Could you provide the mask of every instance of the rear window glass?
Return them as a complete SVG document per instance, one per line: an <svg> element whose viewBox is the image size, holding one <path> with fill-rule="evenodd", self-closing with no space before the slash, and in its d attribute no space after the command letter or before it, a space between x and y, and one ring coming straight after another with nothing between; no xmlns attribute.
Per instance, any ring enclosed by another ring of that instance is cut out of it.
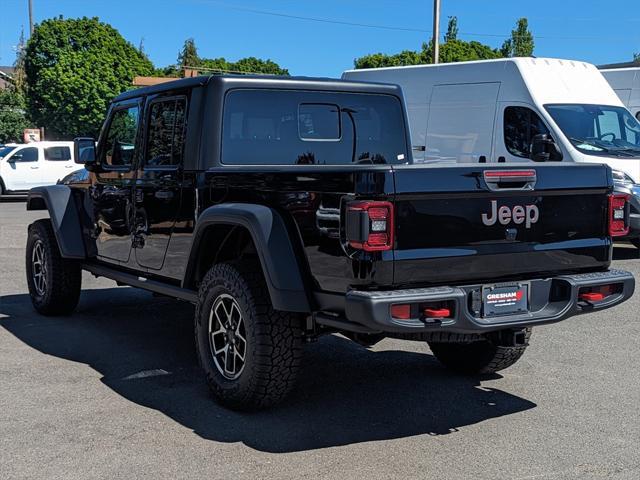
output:
<svg viewBox="0 0 640 480"><path fill-rule="evenodd" d="M298 130L300 139L305 140L315 140L319 141L326 140L340 140L340 109L338 105L320 104L301 104L299 108L298 117Z"/></svg>
<svg viewBox="0 0 640 480"><path fill-rule="evenodd" d="M240 89L229 92L225 101L222 148L222 163L227 164L262 164L283 165L306 164L332 165L347 164L389 164L406 163L407 159L404 119L400 102L397 98L389 95L305 91L249 90Z"/></svg>
<svg viewBox="0 0 640 480"><path fill-rule="evenodd" d="M44 154L45 160L54 161L67 161L71 160L71 152L70 147L64 146L52 146L44 149Z"/></svg>

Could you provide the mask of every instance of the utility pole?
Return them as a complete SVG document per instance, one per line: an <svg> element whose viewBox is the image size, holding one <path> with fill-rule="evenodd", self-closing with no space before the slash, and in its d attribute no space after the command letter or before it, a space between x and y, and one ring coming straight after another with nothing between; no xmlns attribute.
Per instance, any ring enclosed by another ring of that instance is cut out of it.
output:
<svg viewBox="0 0 640 480"><path fill-rule="evenodd" d="M440 7L440 0L434 0L433 30L433 61L434 65L439 63L439 29Z"/></svg>
<svg viewBox="0 0 640 480"><path fill-rule="evenodd" d="M28 0L29 19L30 31L30 37L32 36L34 32L33 19L32 0Z"/></svg>

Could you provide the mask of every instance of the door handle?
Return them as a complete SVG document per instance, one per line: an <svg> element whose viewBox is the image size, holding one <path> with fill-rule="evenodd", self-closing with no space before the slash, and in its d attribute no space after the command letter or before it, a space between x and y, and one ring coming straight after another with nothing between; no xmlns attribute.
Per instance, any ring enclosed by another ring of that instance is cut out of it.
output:
<svg viewBox="0 0 640 480"><path fill-rule="evenodd" d="M165 191L161 190L160 191L156 191L154 195L156 199L165 200L169 200L173 198L175 194L171 191L163 190Z"/></svg>
<svg viewBox="0 0 640 480"><path fill-rule="evenodd" d="M39 169L39 167L37 166L32 166L29 168L34 169Z"/></svg>
<svg viewBox="0 0 640 480"><path fill-rule="evenodd" d="M75 166L71 165L67 165L63 167L69 169L67 168L72 168Z"/></svg>

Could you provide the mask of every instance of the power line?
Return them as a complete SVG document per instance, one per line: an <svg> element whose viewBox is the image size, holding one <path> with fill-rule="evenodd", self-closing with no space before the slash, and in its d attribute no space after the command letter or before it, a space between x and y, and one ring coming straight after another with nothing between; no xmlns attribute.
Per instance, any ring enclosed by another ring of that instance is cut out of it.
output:
<svg viewBox="0 0 640 480"><path fill-rule="evenodd" d="M214 4L227 9L232 10L262 15L269 16L321 23L331 24L396 31L414 32L424 34L432 34L433 30L428 30L417 28L365 23L345 21L335 19L296 15L229 4L224 2L213 0L199 0L203 3ZM605 40L628 40L629 36L619 37L585 36L566 36L544 35L532 35L536 39L559 40L596 40L600 41ZM501 38L510 38L514 36L512 33L504 34L497 34L474 32L459 32L458 36Z"/></svg>

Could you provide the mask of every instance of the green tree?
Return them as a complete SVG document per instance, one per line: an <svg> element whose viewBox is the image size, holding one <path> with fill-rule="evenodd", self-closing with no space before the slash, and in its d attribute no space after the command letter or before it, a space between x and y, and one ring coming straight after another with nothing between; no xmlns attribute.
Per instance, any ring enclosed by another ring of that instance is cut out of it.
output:
<svg viewBox="0 0 640 480"><path fill-rule="evenodd" d="M22 28L18 43L16 47L16 58L14 64L14 68L15 68L13 76L14 85L21 94L24 93L26 87L25 62L25 51L26 45L24 32L24 28Z"/></svg>
<svg viewBox="0 0 640 480"><path fill-rule="evenodd" d="M634 53L633 56L633 61L637 63L640 63L640 53Z"/></svg>
<svg viewBox="0 0 640 480"><path fill-rule="evenodd" d="M501 52L504 57L525 57L532 56L534 51L534 39L532 34L528 27L528 20L525 18L521 18L517 21L516 28L511 33L511 38L504 42L501 48Z"/></svg>
<svg viewBox="0 0 640 480"><path fill-rule="evenodd" d="M26 48L25 58L28 110L34 123L39 126L44 126L49 136L55 138L72 138L77 135L96 136L101 126L108 103L113 97L131 88L134 75L150 75L154 69L149 59L123 38L116 29L96 18L84 18L77 19L48 19L38 25Z"/></svg>
<svg viewBox="0 0 640 480"><path fill-rule="evenodd" d="M457 39L458 31L457 20L457 16L450 16L448 22L447 32L446 33L444 39L446 43Z"/></svg>
<svg viewBox="0 0 640 480"><path fill-rule="evenodd" d="M355 69L376 68L424 64L430 62L424 55L424 51L405 50L397 54L389 55L382 53L371 54L355 59L354 63Z"/></svg>
<svg viewBox="0 0 640 480"><path fill-rule="evenodd" d="M442 63L493 59L502 58L502 54L498 50L476 41L472 41L468 42L455 39L457 40L451 40L443 44L440 49L439 60ZM429 46L429 57L431 57L432 48Z"/></svg>
<svg viewBox="0 0 640 480"><path fill-rule="evenodd" d="M0 90L0 143L21 142L24 129L30 126L26 112L26 103L23 94L13 85L8 88Z"/></svg>
<svg viewBox="0 0 640 480"><path fill-rule="evenodd" d="M277 75L289 75L288 70L280 67L278 64L269 59L265 60L254 57L247 57L228 64L228 71L238 72L255 73Z"/></svg>
<svg viewBox="0 0 640 480"><path fill-rule="evenodd" d="M427 64L433 63L433 44L431 42L422 44L422 49L418 51L406 50L397 54L390 55L379 53L364 56L356 59L354 63L356 69ZM451 39L440 46L439 61L443 63L489 59L502 58L500 51L475 41L468 42L456 39Z"/></svg>
<svg viewBox="0 0 640 480"><path fill-rule="evenodd" d="M185 41L182 50L178 53L177 63L179 67L192 67L199 66L200 62L200 59L198 55L196 46L194 38L190 38Z"/></svg>
<svg viewBox="0 0 640 480"><path fill-rule="evenodd" d="M214 58L203 58L198 55L194 39L191 38L186 40L183 47L178 56L177 64L160 69L156 69L156 76L177 77L181 76L183 67L192 67L204 73L211 72L221 72L256 73L278 75L289 75L288 70L279 66L277 63L269 59L265 60L254 57L249 57L243 58L235 62L229 62L224 57Z"/></svg>

